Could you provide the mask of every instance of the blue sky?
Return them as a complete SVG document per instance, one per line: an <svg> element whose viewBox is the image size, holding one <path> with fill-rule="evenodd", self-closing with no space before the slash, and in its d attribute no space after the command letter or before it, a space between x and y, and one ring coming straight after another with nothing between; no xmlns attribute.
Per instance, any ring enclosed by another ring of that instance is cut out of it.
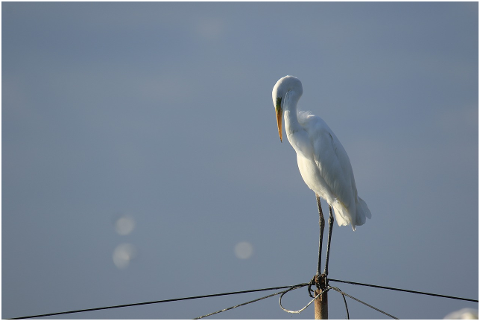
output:
<svg viewBox="0 0 480 321"><path fill-rule="evenodd" d="M478 3L2 3L2 318L295 284L309 281L315 272L318 237L318 217L314 195L303 182L297 168L295 153L288 142L280 143L270 93L277 79L290 73L302 79L304 91L298 108L311 111L326 120L349 154L360 196L367 202L373 218L356 230L334 225L330 269L333 278L478 299ZM337 284L342 290L399 318L440 318L457 309L479 306L472 303ZM193 318L262 296L260 293L75 314L67 318ZM299 315L286 314L278 306L278 298L272 298L220 314L218 318L312 318L313 306ZM349 300L350 318L383 318L382 314ZM122 243L133 249L134 258L124 266L117 266L111 256ZM310 300L303 288L286 296L284 303L290 309L300 308ZM341 295L329 294L330 318L346 318ZM135 224L128 234L118 234L115 223L122 217L129 217ZM251 256L238 258L235 250L240 242L251 244Z"/></svg>

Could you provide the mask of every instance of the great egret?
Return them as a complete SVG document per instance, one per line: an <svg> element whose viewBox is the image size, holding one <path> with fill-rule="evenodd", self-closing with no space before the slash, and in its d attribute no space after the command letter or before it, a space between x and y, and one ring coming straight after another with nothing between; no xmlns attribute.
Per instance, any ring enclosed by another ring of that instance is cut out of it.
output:
<svg viewBox="0 0 480 321"><path fill-rule="evenodd" d="M285 76L277 81L273 88L272 95L273 102L276 112L278 132L282 142L282 115L285 120L285 129L288 140L296 152L298 165L301 176L308 187L315 192L320 218L320 234L317 276L320 276L320 264L324 226L325 222L320 201L322 197L329 205L329 229L324 276L328 275L328 266L330 243L334 219L332 213L333 207L338 225L343 226L351 224L353 229L365 223L366 217L371 218L371 214L365 202L358 196L353 171L347 153L338 139L325 122L319 117L314 115L309 112L297 111L297 104L303 92L302 84L298 78L291 76Z"/></svg>

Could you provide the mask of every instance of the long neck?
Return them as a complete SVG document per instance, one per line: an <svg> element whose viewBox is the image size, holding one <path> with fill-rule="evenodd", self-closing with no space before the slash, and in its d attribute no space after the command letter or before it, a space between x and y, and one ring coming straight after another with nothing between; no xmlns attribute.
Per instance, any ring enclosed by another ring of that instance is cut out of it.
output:
<svg viewBox="0 0 480 321"><path fill-rule="evenodd" d="M285 96L284 111L285 128L288 140L297 153L302 155L307 158L311 158L312 149L310 146L311 144L308 135L307 131L302 127L298 121L297 112L297 103L300 97L301 96L295 93L290 92Z"/></svg>
<svg viewBox="0 0 480 321"><path fill-rule="evenodd" d="M303 129L298 121L297 114L297 105L300 95L299 95L292 91L289 91L285 96L285 100L283 105L284 111L285 129L288 137L298 131Z"/></svg>

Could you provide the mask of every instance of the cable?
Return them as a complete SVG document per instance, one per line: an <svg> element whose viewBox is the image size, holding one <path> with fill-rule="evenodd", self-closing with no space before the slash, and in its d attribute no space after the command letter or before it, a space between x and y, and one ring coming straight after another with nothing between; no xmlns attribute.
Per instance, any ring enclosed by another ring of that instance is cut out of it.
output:
<svg viewBox="0 0 480 321"><path fill-rule="evenodd" d="M394 316L369 304L358 299L342 291L336 287L329 286L325 289L319 293L305 306L302 309L294 311L288 310L283 307L281 301L283 296L288 292L302 287L310 284L312 282L308 283L300 284L289 289L281 292L282 294L279 300L280 307L286 312L291 313L300 313L303 311L321 295L324 293L328 292L328 290L332 289L342 294L344 301L347 315L347 319L349 319L349 313L347 303L345 296L347 296L373 309L390 317L394 319L399 319Z"/></svg>
<svg viewBox="0 0 480 321"><path fill-rule="evenodd" d="M60 312L19 317L11 318L12 319L25 319L32 318L53 316L58 315L94 311L118 308L136 306L177 301L197 299L202 298L222 296L229 295L256 292L272 290L276 290L286 288L290 288L293 286L282 286L280 287L275 287L259 289L222 293L206 295L180 298L154 301L145 302L119 305L102 307L85 309Z"/></svg>
<svg viewBox="0 0 480 321"><path fill-rule="evenodd" d="M290 291L293 288L298 286L292 286L291 288L285 291L282 291L265 296L257 299L240 304L227 308L205 315L195 318L193 319L195 320L200 319L211 316L212 315L227 311L238 307L242 306L259 301L276 295Z"/></svg>
<svg viewBox="0 0 480 321"><path fill-rule="evenodd" d="M378 288L404 292L420 294L433 296L446 298L459 300L463 300L473 302L478 302L478 300L471 299L445 295L432 293L416 291L390 287L375 285L356 282L350 281L346 281L328 278L328 281L338 282L350 284L366 286Z"/></svg>
<svg viewBox="0 0 480 321"><path fill-rule="evenodd" d="M27 316L11 318L12 319L23 319L54 316L59 315L77 313L95 311L117 308L136 306L170 302L203 298L222 296L247 293L289 288L289 290L283 291L252 301L213 313L213 314L222 312L233 308L251 303L276 295L283 293L282 295L291 290L308 285L308 283L304 283L291 286L284 286L250 290L214 294L171 299L136 303L110 306L85 309L60 312ZM478 300L438 294L404 289L382 286L342 280L328 278L328 281L338 282L350 284L366 286L390 290L434 296L459 300L463 300L473 302L478 302ZM345 293L348 296L364 304L369 305L357 299L350 296ZM347 307L347 318L349 317ZM383 311L379 310L378 311L383 313ZM344 299L346 305L345 297ZM343 296L343 292L341 292Z"/></svg>
<svg viewBox="0 0 480 321"><path fill-rule="evenodd" d="M343 298L346 310L347 315L347 319L350 319L349 314L349 312L347 302L344 294L342 293L341 293Z"/></svg>
<svg viewBox="0 0 480 321"><path fill-rule="evenodd" d="M280 299L280 307L285 311L291 313L299 313L309 306L313 300L305 307L299 311L289 311L283 308L282 304L281 303L281 299L283 295L292 290L294 290L308 285L308 283L301 283L303 284L299 284L292 286L290 286L289 289L268 295L254 300L250 301L237 305L227 308L195 318L194 320L203 318L216 314L223 312L242 306L262 300L276 295L281 294Z"/></svg>
<svg viewBox="0 0 480 321"><path fill-rule="evenodd" d="M399 320L396 317L373 306L354 297L342 291L338 288L334 287L329 287L332 289L340 293L345 296L347 296L369 307L392 318ZM347 312L348 314L348 309Z"/></svg>
<svg viewBox="0 0 480 321"><path fill-rule="evenodd" d="M282 310L288 313L293 313L291 314L300 313L303 311L321 295L329 290L329 288L326 289L319 293L314 297L312 296L313 298L308 304L299 310L293 310L295 311L285 309L282 304L282 297L288 292L308 285L311 283L304 283L302 284L298 284L300 285L291 288L283 292L279 299L279 304Z"/></svg>

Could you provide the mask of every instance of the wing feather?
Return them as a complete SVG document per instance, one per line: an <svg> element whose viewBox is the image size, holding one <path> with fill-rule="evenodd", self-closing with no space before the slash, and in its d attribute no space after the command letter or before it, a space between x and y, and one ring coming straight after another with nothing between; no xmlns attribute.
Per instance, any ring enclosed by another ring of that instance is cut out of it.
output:
<svg viewBox="0 0 480 321"><path fill-rule="evenodd" d="M314 159L320 174L331 193L333 197L345 207L349 213L352 206L354 211L355 205L356 191L352 168L347 153L335 135L324 121L320 117L309 114L302 118L303 122L302 126L306 128L314 149ZM352 218L350 213L350 220Z"/></svg>

